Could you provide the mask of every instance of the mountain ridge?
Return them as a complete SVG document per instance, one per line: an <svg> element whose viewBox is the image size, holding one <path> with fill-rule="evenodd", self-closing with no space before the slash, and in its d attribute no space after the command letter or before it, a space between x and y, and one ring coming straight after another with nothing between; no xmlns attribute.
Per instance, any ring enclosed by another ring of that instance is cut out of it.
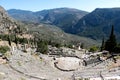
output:
<svg viewBox="0 0 120 80"><path fill-rule="evenodd" d="M118 41L120 38L120 33L119 29L120 30L119 26L120 26L119 22L120 20L120 8L97 8L93 11L90 13L82 14L84 15L82 17L78 17L79 15L78 16L79 10L78 12L77 10L78 13L74 13L74 12L71 13L69 12L69 8L58 8L56 9L45 10L38 12L36 12L37 17L33 17L29 15L26 15L29 17L27 18L30 22L31 19L33 21L35 18L35 22L40 23L45 23L49 24L54 25L60 28L64 31L68 33L77 35L85 37L87 37L97 40L102 39L102 37L106 37L105 38L109 37L110 32L112 24L113 25L115 26L115 33L117 36ZM75 10L75 12L76 12L77 9L70 9L71 11L74 10ZM17 17L19 16L17 13ZM82 12L84 13L84 11ZM30 18L31 17L33 18Z"/></svg>
<svg viewBox="0 0 120 80"><path fill-rule="evenodd" d="M68 8L55 8L57 9L44 10L35 12L27 11L27 12L23 10L15 10L15 9L11 11L12 10L8 10L8 12L10 15L11 16L16 19L25 22L23 21L28 22L41 23L45 23L55 25L59 27L66 32L69 32L69 28L71 28L75 25L78 20L87 14L88 14L88 12L79 10L78 9ZM17 12L20 11L22 12Z"/></svg>
<svg viewBox="0 0 120 80"><path fill-rule="evenodd" d="M120 13L119 15L120 11L120 8L98 8L96 9L92 12L88 14L78 21L78 23L73 27L75 27L74 31L75 33L73 34L77 34L82 36L91 37L94 39L99 39L97 38L101 39L100 38L102 39L103 35L105 37L108 37L110 33L111 27L113 24L115 28L115 34L116 34L118 39L120 38L119 34L120 34L119 28L120 24L119 25L120 17Z"/></svg>

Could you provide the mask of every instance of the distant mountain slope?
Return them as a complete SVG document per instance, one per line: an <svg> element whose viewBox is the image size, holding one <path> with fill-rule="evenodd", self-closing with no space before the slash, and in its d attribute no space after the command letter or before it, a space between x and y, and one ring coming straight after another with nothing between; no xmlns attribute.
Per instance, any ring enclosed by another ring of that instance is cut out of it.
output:
<svg viewBox="0 0 120 80"><path fill-rule="evenodd" d="M25 21L34 22L38 22L37 18L34 14L34 13L30 11L20 10L14 9L10 9L12 10L8 10L9 15L15 19L21 21Z"/></svg>
<svg viewBox="0 0 120 80"><path fill-rule="evenodd" d="M118 39L120 39L120 8L104 8L102 9L98 8L96 9L92 12L85 16L81 19L80 19L76 25L75 25L72 33L75 34L77 34L83 36L89 37L95 39L102 39L103 35L104 37L108 37L111 29L111 26L114 25L115 29L115 34L116 34Z"/></svg>
<svg viewBox="0 0 120 80"><path fill-rule="evenodd" d="M43 40L52 40L53 42L62 43L68 43L68 44L73 42L74 43L80 43L78 42L84 43L85 47L87 48L93 45L98 45L97 41L96 41L92 39L78 36L70 34L68 34L61 30L60 28L65 29L63 30L67 29L69 30L71 26L71 25L76 24L76 22L86 14L88 13L86 12L74 9L64 8L59 8L59 9L43 10L44 11L34 12L21 10L17 10L13 9L12 10L8 10L9 14L16 19L22 21L24 23L24 27L28 29L28 33L29 31L32 35L33 34ZM57 25L60 27L55 26L53 25Z"/></svg>
<svg viewBox="0 0 120 80"><path fill-rule="evenodd" d="M54 42L61 43L69 43L67 44L74 42L75 43L79 43L80 42L85 44L83 45L87 48L94 45L99 45L99 43L96 43L98 42L92 39L78 36L70 34L68 34L63 31L59 28L55 26L46 24L38 24L28 23L30 24L26 24L27 29L28 27L28 32L32 33L33 34L41 39L46 40L50 40Z"/></svg>
<svg viewBox="0 0 120 80"><path fill-rule="evenodd" d="M87 12L75 9L69 8L58 8L56 9L44 10L36 12L27 11L21 10L16 10L14 9L8 10L9 15L18 20L28 22L43 23L47 23L55 25L59 27L66 32L69 32L70 33L73 27L77 22L77 21L87 14L89 13Z"/></svg>

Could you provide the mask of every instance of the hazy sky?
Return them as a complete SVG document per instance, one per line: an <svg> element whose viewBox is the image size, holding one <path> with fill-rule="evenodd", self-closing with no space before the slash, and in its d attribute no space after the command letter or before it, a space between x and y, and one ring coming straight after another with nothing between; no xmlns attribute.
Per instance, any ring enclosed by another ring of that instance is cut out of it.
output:
<svg viewBox="0 0 120 80"><path fill-rule="evenodd" d="M56 8L65 7L74 8L82 10L88 11L90 12L96 8L107 8L120 7L120 0L0 0L0 5L4 7L4 8L8 10L9 9L14 9L12 8L16 9L29 10L33 11L37 11L45 9L49 9Z"/></svg>

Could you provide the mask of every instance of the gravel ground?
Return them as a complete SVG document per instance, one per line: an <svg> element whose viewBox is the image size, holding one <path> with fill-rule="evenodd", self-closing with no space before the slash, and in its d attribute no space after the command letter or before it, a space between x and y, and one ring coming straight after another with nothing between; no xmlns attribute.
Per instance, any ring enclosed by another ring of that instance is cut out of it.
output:
<svg viewBox="0 0 120 80"><path fill-rule="evenodd" d="M65 72L67 71L61 71L54 66L54 62L53 57L50 57L46 55L42 55L42 54L39 56L33 54L32 56L31 53L32 52L25 53L19 50L15 50L16 51L12 52L12 55L8 58L9 60L9 62L5 64L1 64L0 67L0 80L69 80L74 80L74 78L72 79L72 75L74 77L84 77L82 78L91 77L100 77L101 73L103 77L108 76L120 76L120 67L109 69L109 64L110 66L112 62L111 60L105 61L96 65L94 64L89 65L89 66L78 69L75 71ZM68 61L73 62L70 60L70 59L66 61ZM70 66L64 66L65 68ZM65 65L64 63L63 61L63 65ZM73 65L72 63L71 65Z"/></svg>
<svg viewBox="0 0 120 80"><path fill-rule="evenodd" d="M55 80L59 79L60 78L62 80L66 80L70 78L71 78L72 74L72 72L64 72L57 69L52 65L53 63L52 58L44 55L44 57L43 55L41 60L39 57L40 56L32 55L29 53L24 53L18 50L12 53L14 54L10 57L9 61L10 60L9 66L10 65L15 70L19 73L21 73L26 76L27 74L27 78L28 77L32 76L32 78L35 77L34 79L38 80L37 79L37 78L40 79Z"/></svg>

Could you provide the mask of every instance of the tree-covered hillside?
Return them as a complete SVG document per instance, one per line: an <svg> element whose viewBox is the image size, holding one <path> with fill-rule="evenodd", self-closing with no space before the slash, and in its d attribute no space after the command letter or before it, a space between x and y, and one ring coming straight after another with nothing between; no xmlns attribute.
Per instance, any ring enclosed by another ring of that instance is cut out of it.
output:
<svg viewBox="0 0 120 80"><path fill-rule="evenodd" d="M106 37L109 37L110 32L112 24L113 26L114 24L115 32L116 36L119 41L120 39L120 22L119 24L120 20L120 13L119 15L120 11L120 8L104 8L102 9L98 8L96 9L92 12L85 16L81 19L80 19L76 25L74 26L73 33L76 34L83 36L89 37L95 39L102 39L103 35L106 39Z"/></svg>

